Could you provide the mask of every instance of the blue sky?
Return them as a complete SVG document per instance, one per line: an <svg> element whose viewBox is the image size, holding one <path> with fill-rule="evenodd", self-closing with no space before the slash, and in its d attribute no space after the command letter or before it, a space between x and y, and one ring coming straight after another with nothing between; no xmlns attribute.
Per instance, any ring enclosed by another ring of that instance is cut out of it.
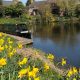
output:
<svg viewBox="0 0 80 80"><path fill-rule="evenodd" d="M19 0L21 1L25 4L27 1L28 0ZM44 1L42 0L34 0L37 1ZM11 0L5 0L8 1L13 1Z"/></svg>
<svg viewBox="0 0 80 80"><path fill-rule="evenodd" d="M20 0L24 3L26 3L28 1L26 0ZM41 0L34 0L37 1L43 1Z"/></svg>
<svg viewBox="0 0 80 80"><path fill-rule="evenodd" d="M24 3L26 3L28 1L26 0L20 0ZM34 0L37 1L44 1L42 0Z"/></svg>

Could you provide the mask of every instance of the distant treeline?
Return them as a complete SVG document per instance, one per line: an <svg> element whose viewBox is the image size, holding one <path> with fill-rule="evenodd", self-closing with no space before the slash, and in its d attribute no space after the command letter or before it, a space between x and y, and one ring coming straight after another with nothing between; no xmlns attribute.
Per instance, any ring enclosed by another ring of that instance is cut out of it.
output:
<svg viewBox="0 0 80 80"><path fill-rule="evenodd" d="M18 2L16 5L12 5L8 6L0 5L0 16L1 18L5 17L9 17L13 18L17 17L21 17L22 20L22 18L26 19L26 18L31 20L31 18L36 18L36 20L39 19L43 19L41 20L48 21L48 20L51 21L49 20L55 21L56 18L54 17L61 17L70 18L75 17L80 18L80 0L55 0L55 2L51 2L48 4L49 3L45 4L47 3L41 4L38 6L38 10L36 10L40 13L38 14L36 14L35 17L30 17L34 15L29 15L29 5L33 3L34 1L35 0L29 1L31 0L28 0L26 6L24 6L22 2ZM36 5L37 4L33 5L36 6Z"/></svg>
<svg viewBox="0 0 80 80"><path fill-rule="evenodd" d="M56 2L51 4L52 12L54 14L58 14L56 15L62 16L71 17L71 16L75 17L79 17L80 15L80 0L56 0Z"/></svg>
<svg viewBox="0 0 80 80"><path fill-rule="evenodd" d="M25 7L22 2L18 2L16 5L12 5L8 6L0 5L0 17L17 17L21 16L24 12L24 9Z"/></svg>

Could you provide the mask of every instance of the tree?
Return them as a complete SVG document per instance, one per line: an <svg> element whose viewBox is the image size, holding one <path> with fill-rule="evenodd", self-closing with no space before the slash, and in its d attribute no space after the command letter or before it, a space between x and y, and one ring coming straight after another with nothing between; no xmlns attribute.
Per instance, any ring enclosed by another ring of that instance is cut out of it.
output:
<svg viewBox="0 0 80 80"><path fill-rule="evenodd" d="M2 5L2 0L0 0L0 5Z"/></svg>
<svg viewBox="0 0 80 80"><path fill-rule="evenodd" d="M24 6L22 2L18 2L16 5L16 7L20 8L24 8Z"/></svg>
<svg viewBox="0 0 80 80"><path fill-rule="evenodd" d="M20 17L24 12L24 6L22 2L18 2L16 5L12 5L5 7L5 16L18 17Z"/></svg>
<svg viewBox="0 0 80 80"><path fill-rule="evenodd" d="M80 0L55 0L55 2L60 8L60 12L62 12L65 16L64 11L69 17L74 16L75 16L75 9L77 4L80 3Z"/></svg>
<svg viewBox="0 0 80 80"><path fill-rule="evenodd" d="M4 16L4 7L2 6L0 6L0 18Z"/></svg>
<svg viewBox="0 0 80 80"><path fill-rule="evenodd" d="M34 0L27 0L26 6L28 6L34 2Z"/></svg>
<svg viewBox="0 0 80 80"><path fill-rule="evenodd" d="M76 17L79 17L80 15L80 5L79 3L76 7L75 11Z"/></svg>

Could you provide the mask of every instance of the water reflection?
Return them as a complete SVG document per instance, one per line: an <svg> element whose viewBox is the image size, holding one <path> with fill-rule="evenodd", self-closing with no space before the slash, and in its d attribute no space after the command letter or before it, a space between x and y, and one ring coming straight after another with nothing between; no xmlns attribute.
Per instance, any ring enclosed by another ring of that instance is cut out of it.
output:
<svg viewBox="0 0 80 80"><path fill-rule="evenodd" d="M40 49L48 53L51 53L49 52L53 53L58 57L63 57L67 58L69 64L70 62L72 66L73 65L77 67L80 67L80 63L79 65L80 59L80 48L79 50L80 46L80 23L56 23L52 25L39 25L39 24L33 27L33 41L34 39L33 47Z"/></svg>
<svg viewBox="0 0 80 80"><path fill-rule="evenodd" d="M80 63L79 65L80 61L80 23L54 23L52 24L38 24L31 27L33 33L32 35L34 43L33 42L33 47L36 48L40 49L45 52L48 53L54 53L54 55L60 58L64 57L69 61L67 62L74 66L79 67L80 67ZM16 36L15 30L16 32L16 28L15 25L10 25L11 24L7 25L0 25L0 31L5 32L12 34L15 34Z"/></svg>
<svg viewBox="0 0 80 80"><path fill-rule="evenodd" d="M31 34L30 30L29 30L27 25L25 24L0 24L0 32L4 32L4 33L16 35L22 37L28 38L31 39Z"/></svg>

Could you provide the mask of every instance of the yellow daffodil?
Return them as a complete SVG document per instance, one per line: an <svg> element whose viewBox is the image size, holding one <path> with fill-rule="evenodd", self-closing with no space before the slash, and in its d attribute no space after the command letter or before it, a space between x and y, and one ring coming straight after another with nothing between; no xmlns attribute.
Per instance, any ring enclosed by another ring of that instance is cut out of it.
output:
<svg viewBox="0 0 80 80"><path fill-rule="evenodd" d="M4 34L0 32L0 37L4 36L2 35Z"/></svg>
<svg viewBox="0 0 80 80"><path fill-rule="evenodd" d="M0 61L0 67L2 67L6 65L7 63L5 58L1 58Z"/></svg>
<svg viewBox="0 0 80 80"><path fill-rule="evenodd" d="M10 59L14 54L13 52L9 52L8 55Z"/></svg>
<svg viewBox="0 0 80 80"><path fill-rule="evenodd" d="M50 69L49 65L46 63L44 64L44 68L46 71Z"/></svg>
<svg viewBox="0 0 80 80"><path fill-rule="evenodd" d="M67 76L70 77L73 75L73 70L71 68L68 72Z"/></svg>
<svg viewBox="0 0 80 80"><path fill-rule="evenodd" d="M15 48L11 51L14 53L16 53L16 49Z"/></svg>
<svg viewBox="0 0 80 80"><path fill-rule="evenodd" d="M4 43L4 39L0 39L0 45L1 47Z"/></svg>
<svg viewBox="0 0 80 80"><path fill-rule="evenodd" d="M50 54L46 57L49 58L47 59L54 60L54 55Z"/></svg>
<svg viewBox="0 0 80 80"><path fill-rule="evenodd" d="M34 67L33 68L33 72L35 73L39 72L39 69Z"/></svg>
<svg viewBox="0 0 80 80"><path fill-rule="evenodd" d="M33 67L32 71L29 71L28 76L34 78L35 78L37 74L39 71L39 69L34 67Z"/></svg>
<svg viewBox="0 0 80 80"><path fill-rule="evenodd" d="M9 39L8 43L11 44L14 42L10 40Z"/></svg>
<svg viewBox="0 0 80 80"><path fill-rule="evenodd" d="M22 44L18 43L18 48L21 49L22 48Z"/></svg>
<svg viewBox="0 0 80 80"><path fill-rule="evenodd" d="M23 58L23 60L18 62L18 63L20 67L25 64L27 63L28 59L27 58Z"/></svg>
<svg viewBox="0 0 80 80"><path fill-rule="evenodd" d="M70 77L73 75L77 74L78 72L77 68L76 67L72 67L74 68L71 68L68 72L67 76Z"/></svg>
<svg viewBox="0 0 80 80"><path fill-rule="evenodd" d="M8 49L8 45L5 45L5 49Z"/></svg>
<svg viewBox="0 0 80 80"><path fill-rule="evenodd" d="M10 45L8 49L10 51L14 48Z"/></svg>
<svg viewBox="0 0 80 80"><path fill-rule="evenodd" d="M73 67L73 74L77 74L78 72L78 71L76 67Z"/></svg>
<svg viewBox="0 0 80 80"><path fill-rule="evenodd" d="M36 75L33 71L29 71L28 76L34 78L36 77Z"/></svg>
<svg viewBox="0 0 80 80"><path fill-rule="evenodd" d="M7 39L8 43L10 44L14 43L13 42L10 37L8 38Z"/></svg>
<svg viewBox="0 0 80 80"><path fill-rule="evenodd" d="M66 61L63 57L61 63L62 66L66 65Z"/></svg>
<svg viewBox="0 0 80 80"><path fill-rule="evenodd" d="M10 53L10 49L9 47L8 57L10 57L10 58L16 54L16 49L14 48Z"/></svg>
<svg viewBox="0 0 80 80"><path fill-rule="evenodd" d="M4 50L4 47L0 46L0 52Z"/></svg>
<svg viewBox="0 0 80 80"><path fill-rule="evenodd" d="M21 78L27 74L27 69L21 69L18 73L18 77Z"/></svg>

